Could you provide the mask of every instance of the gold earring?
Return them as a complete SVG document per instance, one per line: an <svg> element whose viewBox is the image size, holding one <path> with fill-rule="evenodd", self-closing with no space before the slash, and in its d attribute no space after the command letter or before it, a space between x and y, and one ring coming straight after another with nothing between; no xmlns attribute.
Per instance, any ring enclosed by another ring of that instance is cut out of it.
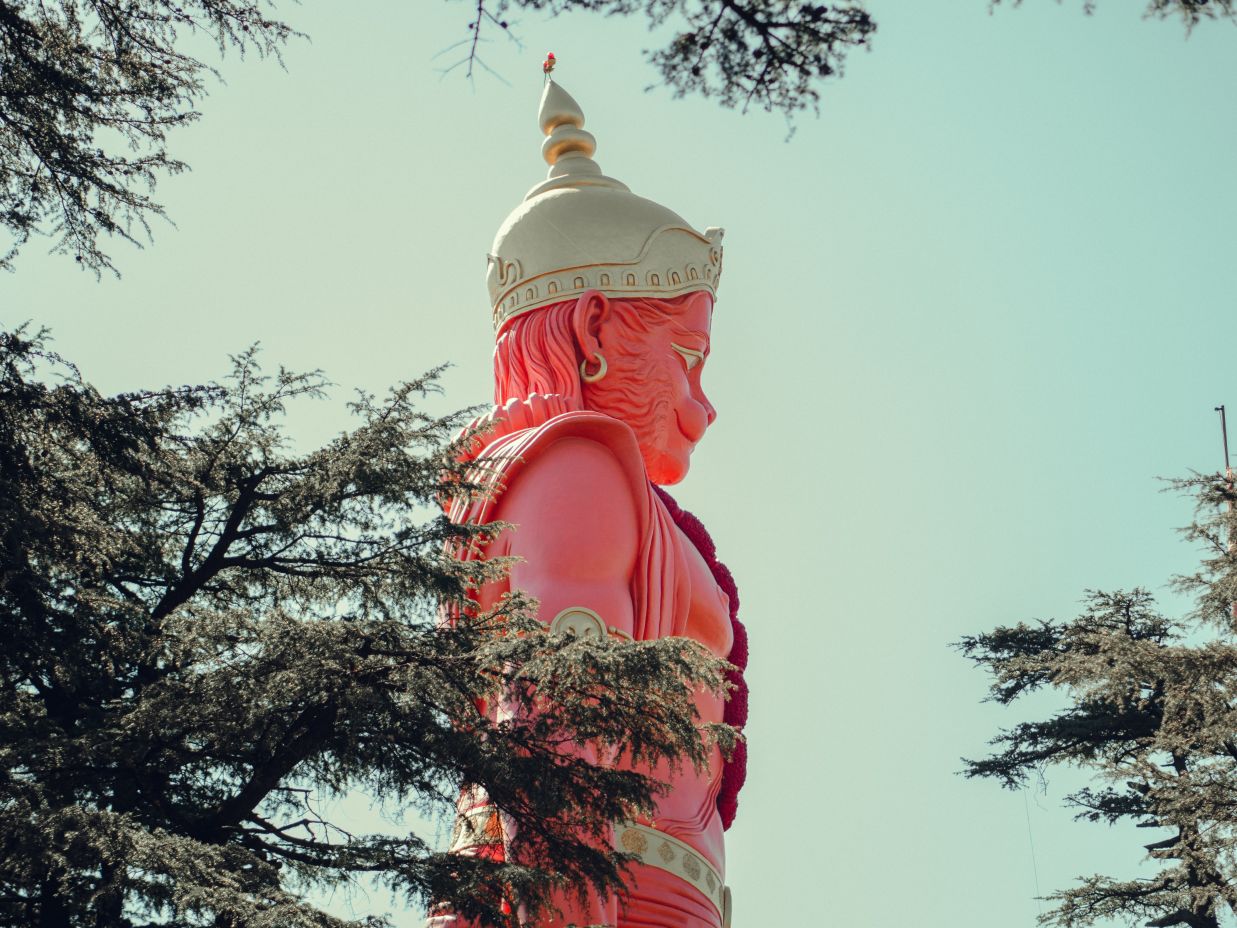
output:
<svg viewBox="0 0 1237 928"><path fill-rule="evenodd" d="M591 374L587 372L587 359L581 362L580 367L580 375L582 380L587 383L595 383L601 380L607 374L607 363L603 354L599 351L595 351L594 356L599 360L599 368L595 373Z"/></svg>

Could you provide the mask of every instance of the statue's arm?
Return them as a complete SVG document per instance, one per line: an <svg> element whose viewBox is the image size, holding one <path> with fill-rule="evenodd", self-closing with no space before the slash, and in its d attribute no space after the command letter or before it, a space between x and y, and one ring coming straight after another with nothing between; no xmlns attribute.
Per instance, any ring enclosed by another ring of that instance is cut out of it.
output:
<svg viewBox="0 0 1237 928"><path fill-rule="evenodd" d="M635 619L630 584L638 549L639 525L631 477L612 448L600 441L583 437L561 437L526 464L504 492L493 517L513 525L494 540L490 553L520 558L510 571L509 586L538 598L540 617L546 623L569 607L584 607L597 613L605 623L631 635Z"/></svg>
<svg viewBox="0 0 1237 928"><path fill-rule="evenodd" d="M630 583L638 549L638 518L631 478L612 449L605 442L570 435L536 451L505 488L492 517L513 525L494 540L488 551L494 555L513 555L520 559L510 571L509 586L538 598L540 619L548 623L563 610L581 606L598 614L606 624L632 635L634 620ZM590 889L584 902L568 891L554 894L554 902L562 915L551 924L617 924L617 896L600 897ZM599 761L593 746L576 746L573 752L594 763Z"/></svg>

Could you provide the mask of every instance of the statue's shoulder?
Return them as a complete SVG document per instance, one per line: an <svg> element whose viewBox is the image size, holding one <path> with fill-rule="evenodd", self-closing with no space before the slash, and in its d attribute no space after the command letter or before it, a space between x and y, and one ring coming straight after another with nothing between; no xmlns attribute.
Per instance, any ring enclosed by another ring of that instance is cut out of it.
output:
<svg viewBox="0 0 1237 928"><path fill-rule="evenodd" d="M487 448L485 457L500 464L505 484L510 485L517 476L534 468L540 471L587 467L604 484L620 479L642 489L647 483L643 461L634 432L622 421L603 414L585 410L576 410L556 415L535 426L513 432Z"/></svg>
<svg viewBox="0 0 1237 928"><path fill-rule="evenodd" d="M651 495L639 449L631 429L619 420L587 411L564 413L520 434L513 432L494 497L490 518L513 525L517 530L502 537L493 553L518 555L543 571L561 571L578 581L629 577L647 522Z"/></svg>
<svg viewBox="0 0 1237 928"><path fill-rule="evenodd" d="M551 498L575 509L585 501L605 498L612 504L626 494L641 502L651 493L635 433L622 420L589 410L551 411L551 415L527 416L527 403L496 408L482 425L485 431L474 452L474 478L485 491L481 499L450 512L457 521L484 521L496 517L495 508L507 509L517 496L548 504Z"/></svg>
<svg viewBox="0 0 1237 928"><path fill-rule="evenodd" d="M578 409L564 397L534 394L523 400L513 400L496 407L470 427L480 438L473 450L477 461L509 478L545 455L561 456L572 446L588 441L600 446L616 458L624 470L645 482L643 462L635 435L627 424L611 416L589 410Z"/></svg>
<svg viewBox="0 0 1237 928"><path fill-rule="evenodd" d="M576 440L590 441L600 445L629 465L634 465L643 476L643 464L635 434L627 424L611 416L587 410L564 412L529 431L527 437L529 451L535 453L546 453L562 442Z"/></svg>

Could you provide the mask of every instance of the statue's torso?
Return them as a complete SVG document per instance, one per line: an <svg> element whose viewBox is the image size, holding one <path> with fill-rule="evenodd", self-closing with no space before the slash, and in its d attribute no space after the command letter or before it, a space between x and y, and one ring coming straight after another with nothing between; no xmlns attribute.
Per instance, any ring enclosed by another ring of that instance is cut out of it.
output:
<svg viewBox="0 0 1237 928"><path fill-rule="evenodd" d="M659 553L642 563L636 558L621 581L624 588L671 586L658 598L687 614L683 617L662 615L644 623L645 628L659 628L661 633L636 634L637 639L662 637L667 629L678 629L680 634L704 645L717 657L728 658L734 641L728 598L717 583L705 559L674 521L648 482L637 454L631 454L616 440L615 455L620 458L636 494L644 494L649 512L636 523L640 534L661 533L660 543L653 546ZM506 467L490 517L518 522L505 504L523 491L526 468L537 467L537 482L554 485L565 479L583 480L596 488L595 505L579 512L576 517L596 523L596 531L604 534L608 519L598 519L597 510L625 498L628 490L579 473L579 459L560 455L558 450L585 433L597 442L599 433L583 429L603 417L591 416L573 423L556 416L538 428L517 431L491 443L482 456L519 449L519 465ZM723 827L715 805L724 763L716 747L707 771L684 769L672 774L667 763L650 772L672 788L660 801L656 818L643 822L686 842L702 854L718 871L724 871ZM555 511L551 524L521 524L498 537L488 555L530 557L531 539L541 532L563 530L563 512ZM722 723L726 703L721 696L703 693L696 699L702 723ZM482 606L490 606L520 583L506 580L484 590ZM590 601L571 604L593 608L611 621L605 610ZM621 437L627 427L611 419L614 434ZM545 601L550 590L524 590Z"/></svg>
<svg viewBox="0 0 1237 928"><path fill-rule="evenodd" d="M575 553L571 548L562 557L562 584L517 569L511 577L480 590L480 606L490 607L516 588L540 599L542 616L547 622L568 605L596 610L609 624L628 628L638 641L678 634L699 642L720 658L729 657L734 641L729 602L703 555L678 525L647 479L638 451L625 425L596 414L569 413L511 429L491 438L480 457L499 455L500 464L490 463L495 493L483 506L468 513L452 512L453 518L510 521L515 527L500 534L484 554L522 558L531 569L534 559L545 560L540 541L553 533L582 534L605 542L628 507L638 515L630 523L639 552L615 559L620 575L613 578L620 596L605 603L588 600L588 592L577 592L570 566ZM720 751L714 747L706 770L682 768L672 773L667 763L647 772L671 788L659 801L656 816L638 822L654 830L646 833L652 848L660 847L658 833L684 843L712 868L718 880L724 879L725 861L722 819L717 804L724 766ZM660 921L660 906L699 912L702 920L690 920L691 925L716 925L709 903L698 902L695 889L661 870L633 886L625 903L634 914L645 910ZM696 701L702 723L722 723L726 706L723 697L701 692ZM560 506L567 482L588 487L590 505ZM594 475L578 453L581 440L607 450L591 459L600 465Z"/></svg>

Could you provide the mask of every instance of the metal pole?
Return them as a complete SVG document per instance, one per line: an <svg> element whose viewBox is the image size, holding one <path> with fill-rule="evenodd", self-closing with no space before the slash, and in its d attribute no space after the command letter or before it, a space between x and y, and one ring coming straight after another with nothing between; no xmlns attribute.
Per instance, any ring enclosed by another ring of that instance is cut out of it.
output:
<svg viewBox="0 0 1237 928"><path fill-rule="evenodd" d="M1214 408L1220 414L1221 422L1223 449L1226 475L1231 484L1233 477L1232 469L1230 464L1229 445L1227 437L1226 418L1226 412L1225 405L1221 405Z"/></svg>
<svg viewBox="0 0 1237 928"><path fill-rule="evenodd" d="M1237 539L1233 538L1232 525L1232 514L1235 507L1233 498L1234 476L1230 462L1226 423L1226 412L1224 404L1214 408L1220 414L1225 466L1225 482L1229 497L1227 508L1229 512L1230 534L1228 549L1230 559L1237 551ZM1237 601L1230 604L1230 617L1237 622Z"/></svg>

